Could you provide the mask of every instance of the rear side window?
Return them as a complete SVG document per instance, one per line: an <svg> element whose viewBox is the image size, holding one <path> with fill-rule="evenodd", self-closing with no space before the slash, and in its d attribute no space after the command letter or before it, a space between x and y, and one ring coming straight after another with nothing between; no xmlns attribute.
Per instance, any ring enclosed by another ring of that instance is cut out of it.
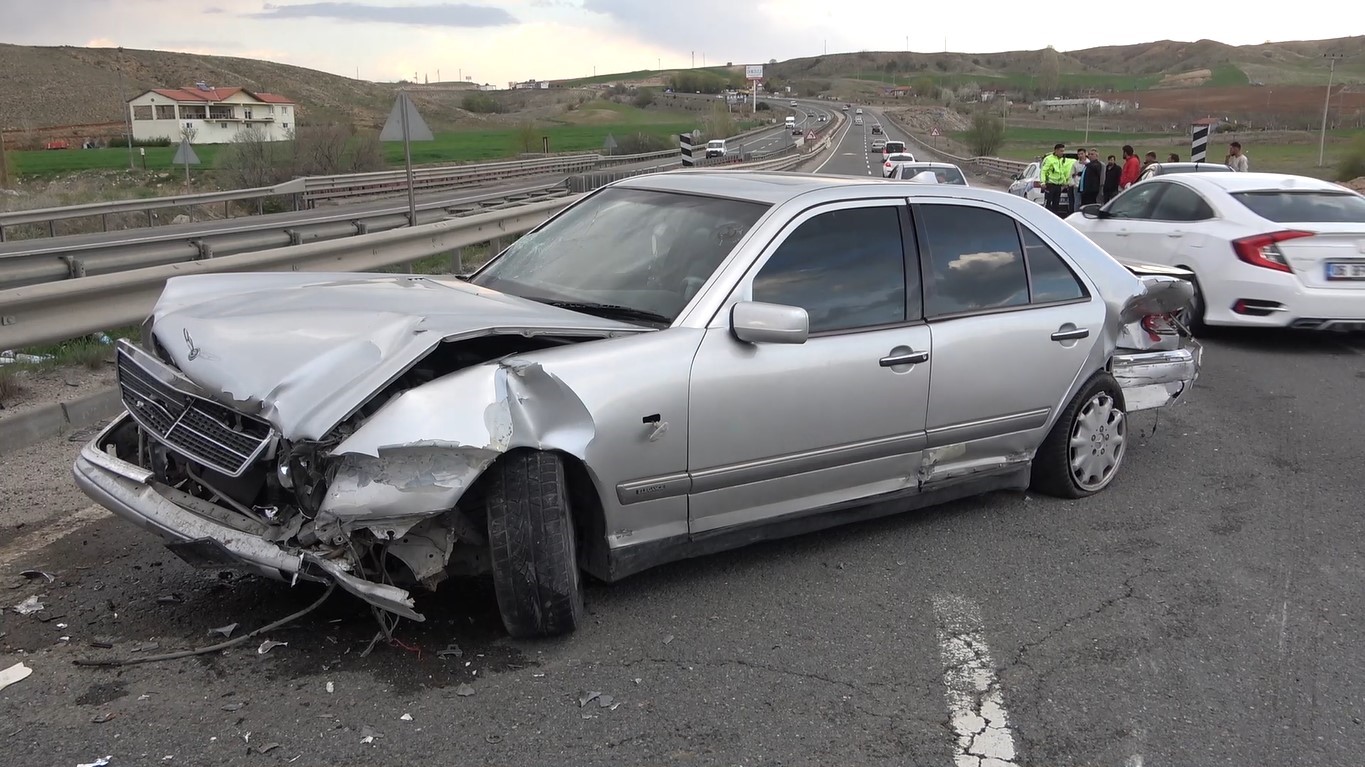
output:
<svg viewBox="0 0 1365 767"><path fill-rule="evenodd" d="M1027 305L1029 301L1029 284L1015 219L1001 213L973 207L946 205L924 205L918 207L915 214L922 224L925 238L922 244L928 252L926 283L925 315L935 316Z"/></svg>
<svg viewBox="0 0 1365 767"><path fill-rule="evenodd" d="M1021 225L1022 239L1027 257L1032 303L1044 303L1079 300L1088 297L1088 291L1058 254L1030 229Z"/></svg>
<svg viewBox="0 0 1365 767"><path fill-rule="evenodd" d="M1271 221L1283 223L1365 223L1365 197L1347 192L1340 193L1323 191L1302 192L1298 191L1260 191L1233 193L1232 197L1258 215Z"/></svg>

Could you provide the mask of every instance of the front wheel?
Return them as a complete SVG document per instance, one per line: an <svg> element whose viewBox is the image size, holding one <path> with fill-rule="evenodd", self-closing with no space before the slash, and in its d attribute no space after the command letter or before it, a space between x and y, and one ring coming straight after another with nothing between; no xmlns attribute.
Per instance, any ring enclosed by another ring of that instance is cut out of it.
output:
<svg viewBox="0 0 1365 767"><path fill-rule="evenodd" d="M1107 487L1117 475L1126 450L1126 418L1123 409L1121 388L1112 376L1105 371L1093 376L1063 411L1034 457L1030 487L1037 491L1062 498L1080 498L1095 494Z"/></svg>
<svg viewBox="0 0 1365 767"><path fill-rule="evenodd" d="M576 538L562 458L554 453L524 450L507 454L495 465L486 494L489 539L495 593L504 625L513 638L546 637L572 633L584 619L583 583L577 560Z"/></svg>

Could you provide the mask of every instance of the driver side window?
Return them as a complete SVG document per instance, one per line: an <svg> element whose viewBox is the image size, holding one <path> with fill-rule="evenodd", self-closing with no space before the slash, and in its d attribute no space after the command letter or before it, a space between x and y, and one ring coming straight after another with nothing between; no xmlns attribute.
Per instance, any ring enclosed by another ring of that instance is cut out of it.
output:
<svg viewBox="0 0 1365 767"><path fill-rule="evenodd" d="M843 331L904 322L907 317L907 282L899 206L871 206L826 212L808 219L788 235L753 279L752 300L801 307L808 312L810 333ZM916 283L913 295L918 299L919 291Z"/></svg>
<svg viewBox="0 0 1365 767"><path fill-rule="evenodd" d="M1149 218L1155 202L1165 185L1161 183L1148 181L1136 184L1129 189L1123 192L1108 205L1106 211L1112 218L1135 219L1145 219Z"/></svg>

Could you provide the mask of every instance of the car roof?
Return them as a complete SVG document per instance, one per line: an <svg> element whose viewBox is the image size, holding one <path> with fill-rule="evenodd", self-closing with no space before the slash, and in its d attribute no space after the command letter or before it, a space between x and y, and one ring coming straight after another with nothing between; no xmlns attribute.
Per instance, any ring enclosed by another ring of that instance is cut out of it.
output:
<svg viewBox="0 0 1365 767"><path fill-rule="evenodd" d="M1231 172L1233 171L1224 164L1215 162L1161 162L1154 163L1148 168L1155 168L1161 171L1171 170L1171 171L1194 170L1198 172Z"/></svg>
<svg viewBox="0 0 1365 767"><path fill-rule="evenodd" d="M639 175L613 183L612 187L693 194L743 200L773 205L780 204L807 193L832 189L885 189L884 184L899 184L897 180L890 179L776 171L722 171L691 169ZM998 199L994 196L1013 197L1004 192L954 186L952 194L960 194L957 190L972 190L962 196L978 199ZM896 186L898 196L907 187Z"/></svg>
<svg viewBox="0 0 1365 767"><path fill-rule="evenodd" d="M959 166L951 163L932 161L907 161L900 163L901 167L933 169L934 168L950 168L960 170Z"/></svg>
<svg viewBox="0 0 1365 767"><path fill-rule="evenodd" d="M1169 182L1178 181L1198 188L1215 189L1229 193L1270 190L1325 191L1336 192L1349 192L1346 188L1334 183L1306 176L1272 173L1241 172L1216 173L1183 173L1156 177Z"/></svg>

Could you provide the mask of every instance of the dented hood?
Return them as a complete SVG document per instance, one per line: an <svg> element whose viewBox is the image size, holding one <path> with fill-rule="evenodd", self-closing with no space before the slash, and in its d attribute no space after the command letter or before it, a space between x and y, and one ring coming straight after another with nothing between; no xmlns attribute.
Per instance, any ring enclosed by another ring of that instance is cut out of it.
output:
<svg viewBox="0 0 1365 767"><path fill-rule="evenodd" d="M170 279L153 312L153 335L179 369L210 396L239 409L265 417L288 439L319 439L393 379L443 341L499 333L544 333L598 337L641 332L641 326L604 319L481 288L456 279L401 275L293 273L203 274Z"/></svg>

